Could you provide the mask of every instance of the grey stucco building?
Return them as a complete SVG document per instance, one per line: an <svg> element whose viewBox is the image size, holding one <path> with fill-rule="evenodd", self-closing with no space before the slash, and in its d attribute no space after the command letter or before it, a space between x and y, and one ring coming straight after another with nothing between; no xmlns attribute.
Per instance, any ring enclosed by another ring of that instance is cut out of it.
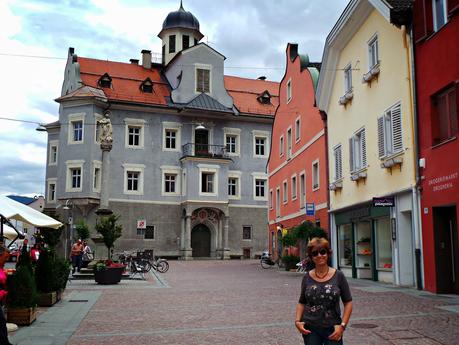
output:
<svg viewBox="0 0 459 345"><path fill-rule="evenodd" d="M101 206L105 194L109 209L120 216L124 234L116 243L116 250L135 249L153 250L156 255L185 258L198 257L227 258L240 256L253 257L267 248L266 232L268 188L266 170L274 112L278 104L278 83L264 80L224 76L224 56L200 41L202 37L197 19L181 7L168 15L159 34L163 46L161 62L153 63L151 51L143 50L141 61L133 59L126 63L78 57L73 48L69 49L61 96L56 101L60 103L59 121L47 125L48 141L46 208L57 211L65 220L70 213L62 210L67 203L74 221L83 218L93 228L99 217L94 213ZM113 130L113 142L103 159L98 121L105 116L110 119ZM103 247L93 229L91 238L100 254Z"/></svg>

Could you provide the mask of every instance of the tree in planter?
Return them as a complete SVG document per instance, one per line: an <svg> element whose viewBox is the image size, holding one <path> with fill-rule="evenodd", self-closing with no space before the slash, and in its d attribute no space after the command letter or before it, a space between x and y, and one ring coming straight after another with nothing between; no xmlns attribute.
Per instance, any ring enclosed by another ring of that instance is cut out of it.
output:
<svg viewBox="0 0 459 345"><path fill-rule="evenodd" d="M299 245L300 257L302 259L304 259L306 255L306 245L311 239L315 237L319 237L328 239L327 233L321 228L316 226L310 221L306 221L295 227L292 232L293 237L295 238Z"/></svg>
<svg viewBox="0 0 459 345"><path fill-rule="evenodd" d="M25 265L19 267L13 275L8 278L8 293L7 302L8 306L15 308L28 308L36 306L37 296L36 286L34 278L30 271Z"/></svg>
<svg viewBox="0 0 459 345"><path fill-rule="evenodd" d="M53 290L57 291L65 289L68 281L68 279L71 269L70 263L65 258L59 257L55 257L54 263L55 277L54 283L53 286Z"/></svg>
<svg viewBox="0 0 459 345"><path fill-rule="evenodd" d="M109 216L101 219L100 223L96 224L95 228L97 232L101 234L103 238L103 241L108 250L108 259L111 260L111 248L113 248L115 241L120 237L122 233L122 225L116 223L121 216L113 214Z"/></svg>
<svg viewBox="0 0 459 345"><path fill-rule="evenodd" d="M38 291L44 293L49 293L55 291L54 288L56 278L54 266L54 253L47 249L43 249L40 254L35 271L35 279Z"/></svg>
<svg viewBox="0 0 459 345"><path fill-rule="evenodd" d="M76 224L76 229L78 236L79 239L85 240L89 238L90 234L89 228L84 219L80 219Z"/></svg>

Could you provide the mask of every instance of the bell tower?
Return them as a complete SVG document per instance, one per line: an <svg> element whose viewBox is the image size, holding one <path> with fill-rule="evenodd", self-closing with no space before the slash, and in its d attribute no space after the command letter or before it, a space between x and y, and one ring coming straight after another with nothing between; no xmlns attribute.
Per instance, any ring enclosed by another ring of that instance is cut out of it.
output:
<svg viewBox="0 0 459 345"><path fill-rule="evenodd" d="M181 0L180 4L180 8L176 11L169 13L163 23L162 31L157 35L162 41L162 63L165 67L170 62L177 53L194 45L198 44L204 35L199 31L199 22L195 16L190 12L184 10L183 5Z"/></svg>

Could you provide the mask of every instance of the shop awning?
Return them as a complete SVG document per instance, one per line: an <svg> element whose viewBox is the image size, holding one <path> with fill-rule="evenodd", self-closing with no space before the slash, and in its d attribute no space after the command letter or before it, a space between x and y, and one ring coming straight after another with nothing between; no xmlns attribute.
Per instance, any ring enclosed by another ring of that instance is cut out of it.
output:
<svg viewBox="0 0 459 345"><path fill-rule="evenodd" d="M30 207L15 201L5 196L0 196L0 216L9 220L13 220L12 219L25 222L30 224L38 228L43 227L58 229L64 224Z"/></svg>

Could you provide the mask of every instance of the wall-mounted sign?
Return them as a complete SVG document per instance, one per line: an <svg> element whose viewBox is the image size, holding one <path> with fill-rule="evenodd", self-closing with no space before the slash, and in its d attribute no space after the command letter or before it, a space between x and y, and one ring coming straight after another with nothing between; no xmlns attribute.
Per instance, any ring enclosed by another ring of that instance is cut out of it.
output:
<svg viewBox="0 0 459 345"><path fill-rule="evenodd" d="M137 229L146 229L147 225L145 224L147 224L145 219L141 219L143 220L137 220Z"/></svg>
<svg viewBox="0 0 459 345"><path fill-rule="evenodd" d="M313 203L306 203L306 215L310 216L314 216L315 214L315 204Z"/></svg>
<svg viewBox="0 0 459 345"><path fill-rule="evenodd" d="M394 207L395 205L395 198L393 197L374 197L373 200L373 206L376 207Z"/></svg>

